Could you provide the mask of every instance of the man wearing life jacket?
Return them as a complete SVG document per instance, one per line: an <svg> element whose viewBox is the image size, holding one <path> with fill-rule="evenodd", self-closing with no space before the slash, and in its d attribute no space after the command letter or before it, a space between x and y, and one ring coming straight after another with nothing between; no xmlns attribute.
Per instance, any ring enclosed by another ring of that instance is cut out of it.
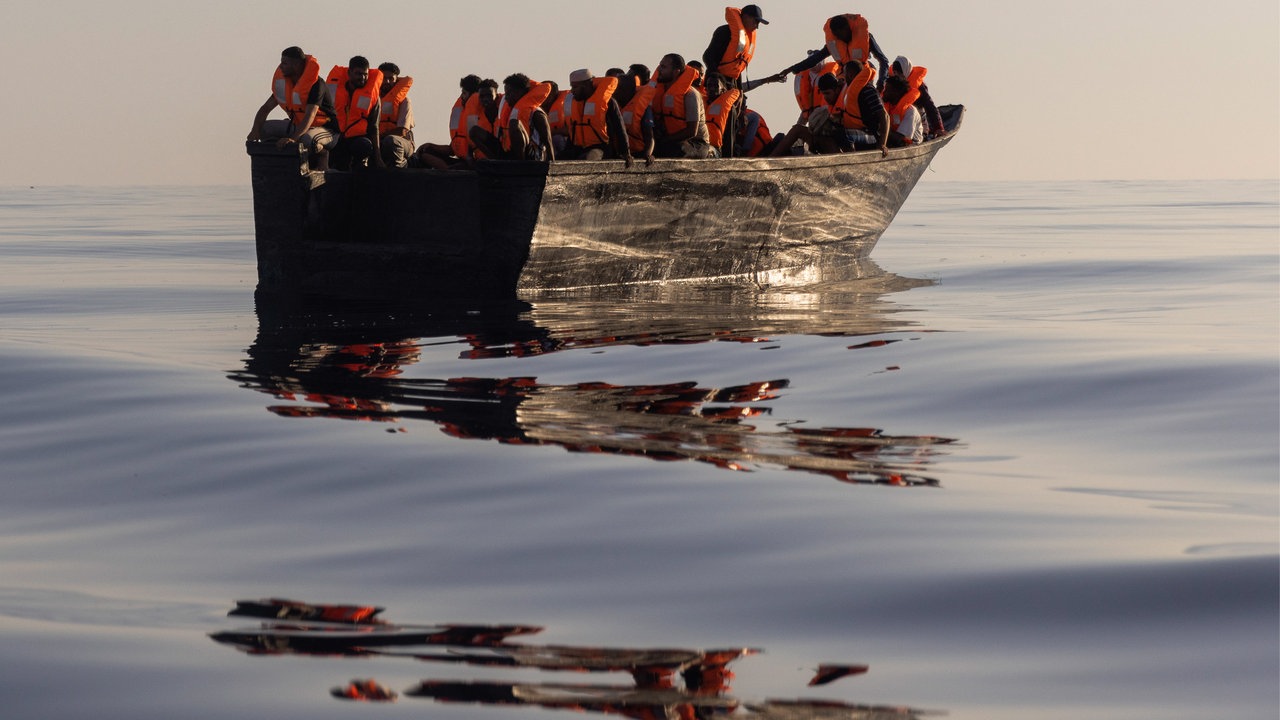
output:
<svg viewBox="0 0 1280 720"><path fill-rule="evenodd" d="M768 156L776 145L781 142L782 136L773 137L762 115L754 109L743 104L741 108L741 122L736 144L740 156L753 157Z"/></svg>
<svg viewBox="0 0 1280 720"><path fill-rule="evenodd" d="M448 144L425 142L420 145L411 164L415 166L436 169L448 169L455 166L461 166L470 155L470 143L466 118L469 106L475 115L479 113L478 99L474 100L482 82L478 75L470 74L461 78L459 84L460 92L452 106L448 125L450 140Z"/></svg>
<svg viewBox="0 0 1280 720"><path fill-rule="evenodd" d="M796 74L793 83L795 97L801 112L798 122L807 123L810 112L825 103L818 86L819 77L826 74L839 74L839 64L833 61L828 61L807 70Z"/></svg>
<svg viewBox="0 0 1280 720"><path fill-rule="evenodd" d="M657 89L651 104L655 117L655 157L702 159L711 157L713 153L706 124L702 94L692 86L696 70L687 66L682 56L672 53L663 57L656 69L653 80Z"/></svg>
<svg viewBox="0 0 1280 720"><path fill-rule="evenodd" d="M470 141L489 157L516 160L540 160L551 161L555 159L547 117L541 106L549 95L551 88L545 84L533 82L524 74L514 73L503 80L504 95L499 105L498 116L491 131L479 126L471 128Z"/></svg>
<svg viewBox="0 0 1280 720"><path fill-rule="evenodd" d="M563 113L568 132L568 140L564 153L565 159L599 160L610 158L622 158L627 168L631 167L633 160L619 104L613 97L620 83L620 78L607 76L597 78L587 69L579 69L570 74L570 91L565 100Z"/></svg>
<svg viewBox="0 0 1280 720"><path fill-rule="evenodd" d="M355 167L367 167L371 164L383 166L380 144L379 128L381 103L379 92L382 84L381 71L376 69L371 70L369 62L364 56L353 56L346 67L336 66L331 70L326 80L333 95L342 137L334 149L333 164L338 169L345 170Z"/></svg>
<svg viewBox="0 0 1280 720"><path fill-rule="evenodd" d="M887 145L891 147L900 147L924 141L924 126L920 114L914 105L919 96L918 91L912 88L906 78L901 76L889 77L882 99L885 109L889 117Z"/></svg>
<svg viewBox="0 0 1280 720"><path fill-rule="evenodd" d="M560 89L558 83L553 80L544 80L543 83L550 87L551 91L542 104L542 108L547 117L550 130L553 149L557 158L561 156L568 141L568 130L564 117L565 98L569 95L569 91Z"/></svg>
<svg viewBox="0 0 1280 720"><path fill-rule="evenodd" d="M726 132L731 135L736 134L736 128L728 125L731 112L738 103L741 93L738 89L728 87L728 81L723 75L713 72L707 76L705 83L706 119L709 142L720 157L731 157L734 145L732 141L726 144L725 139Z"/></svg>
<svg viewBox="0 0 1280 720"><path fill-rule="evenodd" d="M789 155L795 142L803 140L815 154L828 154L875 148L880 149L882 156L888 156L886 147L888 116L871 81L871 69L854 60L845 67L844 74L854 79L852 84L843 83L833 74L825 74L819 78L818 88L825 102L810 113L807 123L797 123L769 153L773 156Z"/></svg>
<svg viewBox="0 0 1280 720"><path fill-rule="evenodd" d="M746 71L755 53L759 26L770 24L763 18L760 6L752 4L741 8L725 7L726 23L716 28L702 57L707 72L717 72L726 78L728 89L738 89L742 96L764 83L785 81L785 74L779 73L760 80L747 81ZM739 110L735 105L727 121L727 127L737 127ZM733 133L729 133L726 157L733 155Z"/></svg>
<svg viewBox="0 0 1280 720"><path fill-rule="evenodd" d="M628 140L628 147L633 156L644 158L646 166L652 166L654 159L654 118L651 102L657 88L649 82L651 78L648 68L641 64L632 64L619 80L618 87L613 96L621 109L622 121Z"/></svg>
<svg viewBox="0 0 1280 720"><path fill-rule="evenodd" d="M843 67L845 85L835 105L835 113L844 129L846 142L855 150L880 149L882 156L887 156L887 144L889 132L889 118L882 100L873 83L874 69L860 61L852 60Z"/></svg>
<svg viewBox="0 0 1280 720"><path fill-rule="evenodd" d="M247 137L249 141L274 140L280 148L298 143L307 149L316 165L321 167L328 161L325 153L336 141L339 131L335 106L327 86L319 76L319 63L314 57L307 55L298 47L293 46L283 50L272 84L272 91L255 116L251 130ZM286 120L266 120L269 113L278 106L289 116Z"/></svg>
<svg viewBox="0 0 1280 720"><path fill-rule="evenodd" d="M408 92L413 83L413 79L407 76L401 77L399 66L390 62L384 62L377 67L382 74L382 82L380 88L381 106L379 114L379 133L381 137L380 151L385 165L400 168L407 167L414 150L413 133L414 121Z"/></svg>
<svg viewBox="0 0 1280 720"><path fill-rule="evenodd" d="M869 31L867 21L859 14L843 14L829 18L824 27L825 43L823 47L809 52L808 57L784 70L782 74L797 74L815 67L828 58L837 63L842 68L850 61L856 60L862 63L869 63L871 57L875 58L879 66L875 86L878 92L883 90L887 76L889 60Z"/></svg>
<svg viewBox="0 0 1280 720"><path fill-rule="evenodd" d="M910 89L919 93L913 105L921 114L927 127L926 137L935 137L946 133L943 120L937 107L930 95L924 80L928 70L921 66L913 66L905 56L897 56L890 68L890 80L895 77L905 78Z"/></svg>

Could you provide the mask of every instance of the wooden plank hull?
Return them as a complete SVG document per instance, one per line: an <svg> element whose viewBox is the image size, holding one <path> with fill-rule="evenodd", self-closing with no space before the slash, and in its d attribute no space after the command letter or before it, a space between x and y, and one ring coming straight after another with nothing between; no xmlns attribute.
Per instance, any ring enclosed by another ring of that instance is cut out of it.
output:
<svg viewBox="0 0 1280 720"><path fill-rule="evenodd" d="M662 160L625 169L620 161L528 162L480 162L474 171L395 170L347 173L310 171L304 155L257 142L247 145L252 161L260 288L336 295L415 296L480 292L488 294L677 281L750 280L811 267L838 266L868 255L934 156L954 136L963 114L962 106L947 107L948 135L922 144L892 150L886 159L877 152L724 160Z"/></svg>

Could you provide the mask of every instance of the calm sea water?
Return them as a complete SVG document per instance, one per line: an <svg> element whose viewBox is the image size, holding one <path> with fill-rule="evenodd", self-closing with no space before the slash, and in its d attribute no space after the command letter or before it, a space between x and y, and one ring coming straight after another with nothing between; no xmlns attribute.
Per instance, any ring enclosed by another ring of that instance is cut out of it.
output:
<svg viewBox="0 0 1280 720"><path fill-rule="evenodd" d="M0 190L0 481L0 716L16 718L550 717L567 707L639 717L726 714L769 716L1013 718L1275 718L1280 707L1278 536L1280 460L1280 186L1275 182L957 184L926 177L857 278L751 291L684 287L612 295L533 297L516 306L300 308L256 300L251 208L248 188L13 188ZM412 642L369 653L285 636L228 613L238 600L270 598L380 606L391 623L523 624L543 628L494 650ZM690 679L674 677L676 693L625 700L631 675L546 670L639 649L759 648L728 665L734 676L695 697ZM333 699L330 688L369 677L402 695L390 706ZM867 672L809 687L819 664L867 665ZM210 635L243 630L260 643L253 653Z"/></svg>

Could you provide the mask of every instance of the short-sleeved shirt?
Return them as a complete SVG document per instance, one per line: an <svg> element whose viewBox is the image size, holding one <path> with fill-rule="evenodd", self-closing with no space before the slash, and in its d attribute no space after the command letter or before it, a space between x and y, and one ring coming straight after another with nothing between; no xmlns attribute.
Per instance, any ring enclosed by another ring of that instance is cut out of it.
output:
<svg viewBox="0 0 1280 720"><path fill-rule="evenodd" d="M691 88L685 95L685 120L696 117L697 127L694 136L709 144L709 132L706 125L705 110L701 94L696 88Z"/></svg>
<svg viewBox="0 0 1280 720"><path fill-rule="evenodd" d="M898 125L892 129L911 141L913 143L918 143L923 142L924 136L923 123L920 114L914 106L909 106L903 114L902 119Z"/></svg>
<svg viewBox="0 0 1280 720"><path fill-rule="evenodd" d="M327 83L318 79L312 86L308 94L307 102L308 106L314 104L319 106L319 110L329 119L323 124L325 128L334 132L338 132L340 128L335 103Z"/></svg>

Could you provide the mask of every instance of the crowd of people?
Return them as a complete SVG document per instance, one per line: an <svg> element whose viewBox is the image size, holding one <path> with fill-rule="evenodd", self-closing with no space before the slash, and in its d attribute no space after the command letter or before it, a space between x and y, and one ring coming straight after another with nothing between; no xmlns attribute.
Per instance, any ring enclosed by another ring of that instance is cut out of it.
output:
<svg viewBox="0 0 1280 720"><path fill-rule="evenodd" d="M549 161L571 159L622 159L629 168L637 157L649 165L657 158L772 157L800 152L833 153L877 149L887 156L888 148L916 143L945 132L943 120L924 82L927 71L899 55L891 64L860 14L843 14L826 19L823 45L801 61L771 76L748 81L746 77L761 26L769 24L758 5L725 8L725 23L715 29L700 62L675 53L665 54L652 72L643 64L611 68L599 76L584 68L569 73L567 90L552 80L536 81L521 72L508 75L501 83L474 75L463 76L449 119L449 143L414 145L414 116L408 94L413 81L390 61L373 68L364 56L356 56L321 79L319 61L296 46L284 49L273 79L272 92L256 114L248 139L305 146L323 165L334 168L389 167L465 168L480 158ZM747 93L760 85L784 81L791 74L800 118L786 134L772 135L763 117L746 103ZM285 111L287 119L266 119L277 106Z"/></svg>

